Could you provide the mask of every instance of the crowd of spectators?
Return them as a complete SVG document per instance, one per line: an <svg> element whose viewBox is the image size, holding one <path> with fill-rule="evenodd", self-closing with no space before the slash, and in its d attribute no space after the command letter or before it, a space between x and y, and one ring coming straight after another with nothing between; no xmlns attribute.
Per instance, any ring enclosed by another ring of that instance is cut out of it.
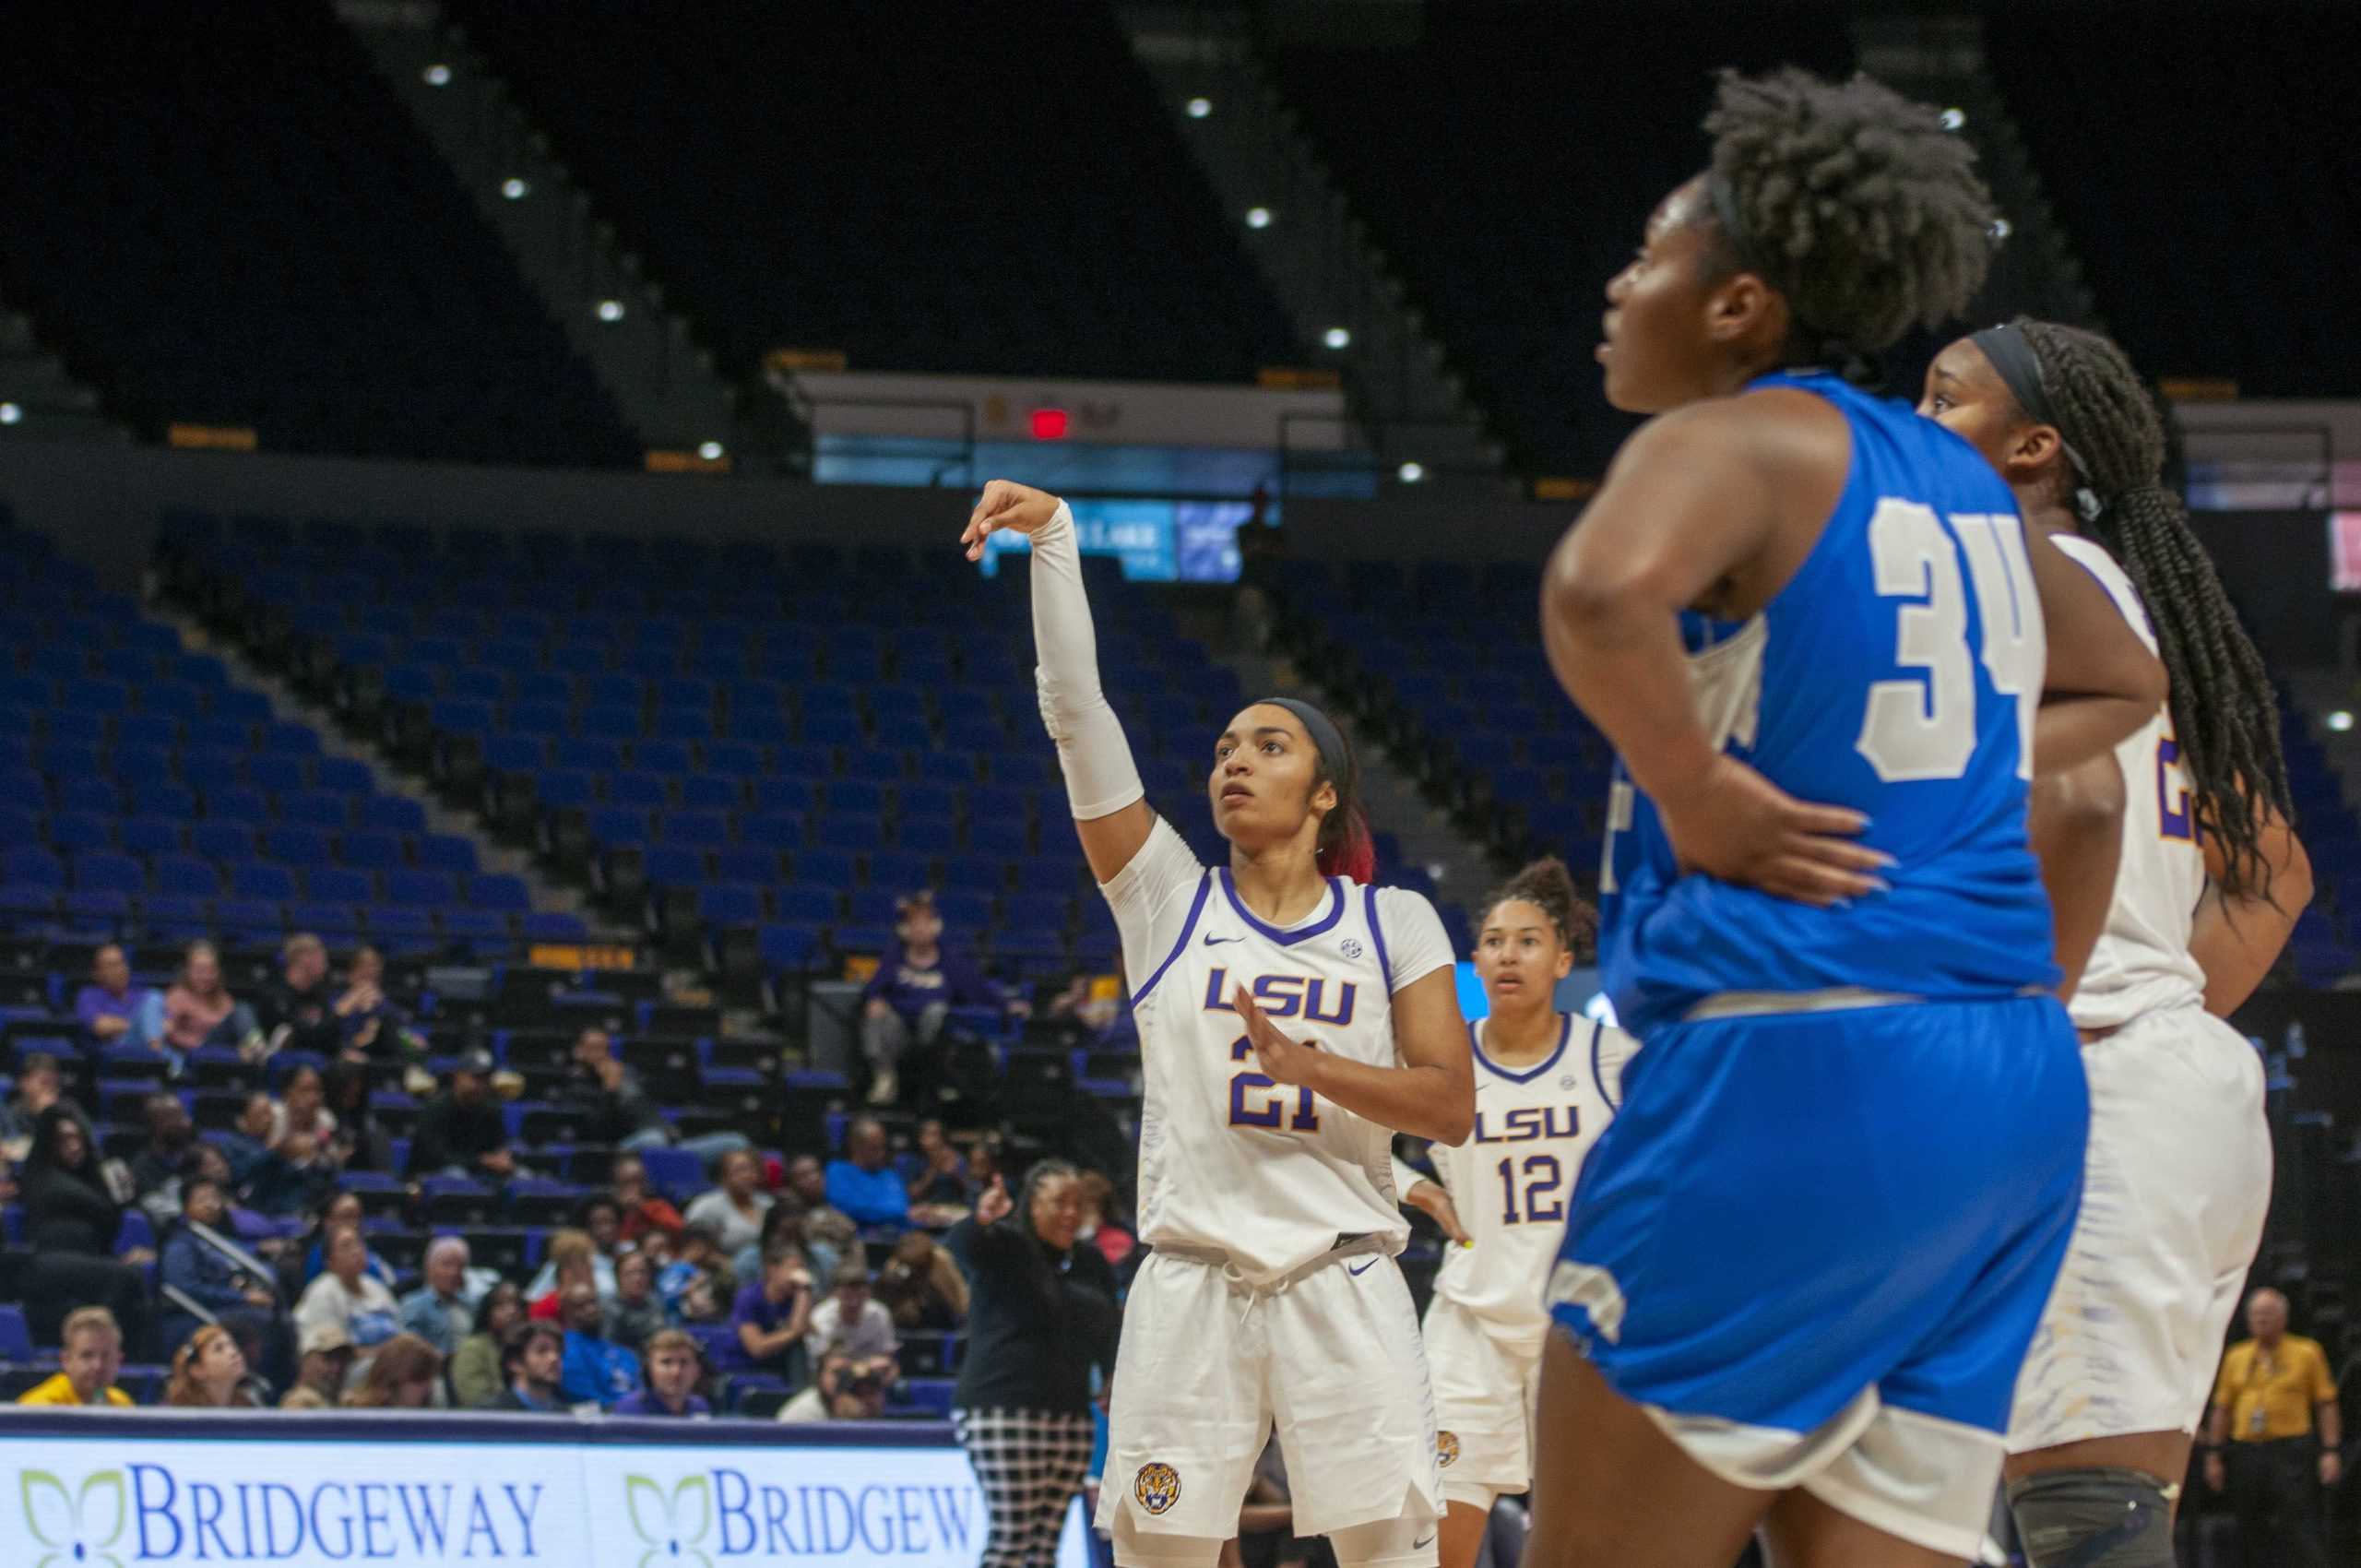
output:
<svg viewBox="0 0 2361 1568"><path fill-rule="evenodd" d="M25 1397L42 1403L125 1403L115 1380L125 1362L168 1361L162 1398L187 1408L419 1407L548 1411L596 1407L638 1414L707 1415L750 1387L784 1420L877 1415L903 1378L903 1342L963 1334L974 1289L962 1259L936 1241L1001 1175L993 1139L955 1141L940 1122L904 1123L906 1151L879 1116L855 1116L832 1151L765 1152L736 1131L683 1137L603 1026L582 1028L538 1097L572 1114L580 1144L613 1151L603 1187L568 1187L564 1222L540 1231L530 1268L481 1266L457 1226L420 1240L395 1213L419 1217L436 1182L458 1178L499 1193L558 1175L513 1136L512 1084L487 1051L432 1058L413 1016L387 994L381 959L363 948L338 977L325 944L300 934L284 943L273 976L241 995L208 944L190 945L170 987L140 985L122 947L99 948L74 1012L93 1057L150 1059L145 1099L107 1101L117 1121L136 1110L141 1136L101 1139L70 1089L80 1075L39 1051L19 1057L13 1096L0 1106L0 1203L13 1202L31 1262L21 1277L22 1309L34 1343L60 1345L57 1372ZM939 974L945 1004L971 983L943 947L930 904L907 905L896 976L876 999L896 1009ZM200 1129L185 1091L226 1051L263 1083ZM398 1085L407 1113L389 1129L383 1119L384 1091ZM678 1185L681 1153L708 1174L702 1191ZM931 1002L917 1010L911 1039L931 1039ZM664 1186L649 1175L655 1150L670 1151ZM1101 1241L1130 1236L1091 1209ZM923 1370L945 1374L953 1357L931 1351Z"/></svg>

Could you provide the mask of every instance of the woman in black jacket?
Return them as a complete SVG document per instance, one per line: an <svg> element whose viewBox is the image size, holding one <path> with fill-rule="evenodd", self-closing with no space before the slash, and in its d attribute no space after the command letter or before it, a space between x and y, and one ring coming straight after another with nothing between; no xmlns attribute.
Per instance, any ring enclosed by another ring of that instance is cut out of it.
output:
<svg viewBox="0 0 2361 1568"><path fill-rule="evenodd" d="M1078 1171L1061 1160L1035 1162L1015 1201L996 1178L970 1218L954 1226L944 1241L972 1280L967 1338L953 1403L955 1422L991 1506L991 1524L979 1568L1044 1568L1053 1563L1064 1515L1082 1484L1094 1443L1090 1384L1092 1367L1111 1373L1119 1327L1112 1271L1097 1250L1074 1244L1081 1216Z"/></svg>
<svg viewBox="0 0 2361 1568"><path fill-rule="evenodd" d="M36 1118L32 1145L19 1176L20 1197L25 1212L25 1241L35 1254L24 1286L28 1324L38 1340L53 1339L65 1317L77 1307L98 1305L109 1307L122 1326L125 1344L136 1358L149 1350L150 1314L146 1279L139 1268L116 1261L115 1247L128 1195L110 1192L91 1125L75 1102L59 1099Z"/></svg>

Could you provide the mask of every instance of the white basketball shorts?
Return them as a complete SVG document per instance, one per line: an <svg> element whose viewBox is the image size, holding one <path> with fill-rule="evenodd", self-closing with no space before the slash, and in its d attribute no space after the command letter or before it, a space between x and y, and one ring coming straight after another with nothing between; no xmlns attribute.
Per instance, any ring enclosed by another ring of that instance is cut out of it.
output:
<svg viewBox="0 0 2361 1568"><path fill-rule="evenodd" d="M1430 1302L1422 1328L1434 1391L1442 1498L1488 1512L1498 1496L1528 1491L1532 1474L1532 1430L1546 1331L1523 1339L1508 1335L1457 1303L1439 1296Z"/></svg>
<svg viewBox="0 0 2361 1568"><path fill-rule="evenodd" d="M2264 1075L2258 1051L2228 1025L2192 1006L2142 1016L2082 1050L2092 1106L2083 1195L2069 1252L2018 1379L2007 1442L2011 1452L2024 1453L2079 1440L2151 1431L2194 1431L2207 1404L2225 1331L2261 1236L2272 1180L2272 1156L2263 1112Z"/></svg>
<svg viewBox="0 0 2361 1568"><path fill-rule="evenodd" d="M1393 1259L1376 1251L1345 1251L1308 1268L1275 1289L1252 1290L1212 1264L1158 1251L1144 1265L1127 1298L1112 1394L1109 1441L1096 1525L1111 1535L1123 1515L1131 1535L1194 1537L1216 1544L1234 1537L1254 1467L1274 1429L1287 1464L1297 1536L1329 1534L1369 1522L1440 1517L1434 1415L1418 1326L1406 1285Z"/></svg>

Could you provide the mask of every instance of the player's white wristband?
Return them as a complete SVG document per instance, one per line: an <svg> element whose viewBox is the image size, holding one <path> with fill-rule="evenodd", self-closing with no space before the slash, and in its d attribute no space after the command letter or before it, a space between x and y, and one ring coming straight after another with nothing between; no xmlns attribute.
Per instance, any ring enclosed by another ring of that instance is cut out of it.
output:
<svg viewBox="0 0 2361 1568"><path fill-rule="evenodd" d="M1080 822L1103 817L1144 797L1145 791L1120 721L1101 691L1096 655L1095 629L1082 577L1078 539L1069 508L1062 502L1050 521L1033 535L1031 573L1033 613L1037 648L1036 691L1045 727L1057 746L1074 817Z"/></svg>

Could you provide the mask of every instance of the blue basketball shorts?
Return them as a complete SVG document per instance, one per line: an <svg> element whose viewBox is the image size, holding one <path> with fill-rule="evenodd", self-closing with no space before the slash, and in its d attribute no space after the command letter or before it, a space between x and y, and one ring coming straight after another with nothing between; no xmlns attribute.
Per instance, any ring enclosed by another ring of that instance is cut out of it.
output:
<svg viewBox="0 0 2361 1568"><path fill-rule="evenodd" d="M1548 1295L1554 1320L1622 1397L1641 1406L1694 1461L1735 1485L1779 1491L1800 1487L1875 1527L1933 1550L1973 1560L1989 1515L2015 1379L2065 1253L2080 1200L2089 1104L2077 1038L2061 1005L2044 996L1968 1003L1924 1003L1712 1018L1657 1030L1625 1070L1625 1103L1584 1165Z"/></svg>

